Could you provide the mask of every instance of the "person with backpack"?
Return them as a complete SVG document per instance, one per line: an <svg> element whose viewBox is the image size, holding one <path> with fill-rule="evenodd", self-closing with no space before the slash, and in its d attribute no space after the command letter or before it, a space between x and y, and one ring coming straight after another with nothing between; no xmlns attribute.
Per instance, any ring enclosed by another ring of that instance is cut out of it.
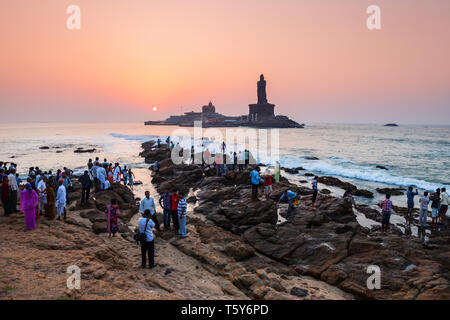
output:
<svg viewBox="0 0 450 320"><path fill-rule="evenodd" d="M148 257L148 264L150 269L155 268L154 255L154 237L152 229L155 225L151 218L152 216L151 211L147 209L144 212L142 217L138 219L139 232L140 232L138 239L140 240L141 252L141 260L142 258L141 266L143 269L146 268L147 262L147 255Z"/></svg>

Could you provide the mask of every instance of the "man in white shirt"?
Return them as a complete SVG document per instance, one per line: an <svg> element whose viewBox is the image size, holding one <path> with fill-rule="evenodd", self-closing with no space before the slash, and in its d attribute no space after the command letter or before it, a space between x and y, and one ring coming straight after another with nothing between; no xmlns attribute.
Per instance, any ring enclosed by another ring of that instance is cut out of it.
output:
<svg viewBox="0 0 450 320"><path fill-rule="evenodd" d="M66 213L65 209L66 203L66 190L63 184L63 180L62 179L58 181L58 187L56 201L55 205L57 209L58 218L56 219L60 220L61 215L64 211L64 219L66 219Z"/></svg>
<svg viewBox="0 0 450 320"><path fill-rule="evenodd" d="M155 227L155 223L152 220L151 216L152 216L151 212L148 208L140 219L138 219L139 232L146 234L146 241L141 241L141 246L142 268L146 267L147 254L148 256L149 268L155 267L154 258L154 236L152 230L153 227Z"/></svg>
<svg viewBox="0 0 450 320"><path fill-rule="evenodd" d="M428 207L430 200L427 190L424 193L424 196L419 199L420 205L419 225L419 227L425 227L427 226L428 208Z"/></svg>
<svg viewBox="0 0 450 320"><path fill-rule="evenodd" d="M439 215L441 223L444 223L446 219L446 214L448 210L448 207L450 204L449 196L447 192L445 187L444 187L442 188L441 189L441 195L440 193L441 200L439 210Z"/></svg>
<svg viewBox="0 0 450 320"><path fill-rule="evenodd" d="M160 226L156 216L156 209L155 205L154 200L151 196L150 198L150 193L149 191L145 191L145 198L142 199L140 204L139 213L144 214L146 210L150 210L152 220L154 221L157 230L160 231Z"/></svg>
<svg viewBox="0 0 450 320"><path fill-rule="evenodd" d="M18 186L15 174L16 172L15 168L14 170L13 168L8 175L9 185L11 189L12 205L12 212L17 212L17 200L18 190Z"/></svg>
<svg viewBox="0 0 450 320"><path fill-rule="evenodd" d="M107 175L106 171L104 167L98 167L97 172L97 177L99 181L100 186L100 190L105 190L105 183L107 176Z"/></svg>
<svg viewBox="0 0 450 320"><path fill-rule="evenodd" d="M39 181L36 181L37 185L36 184L36 189L38 193L38 205L39 215L42 216L42 212L45 208L45 206L47 203L46 184L45 179L46 181L46 178L42 176L41 177Z"/></svg>
<svg viewBox="0 0 450 320"><path fill-rule="evenodd" d="M115 183L120 184L121 178L121 168L119 164L120 163L115 163L115 167L114 172L113 179Z"/></svg>

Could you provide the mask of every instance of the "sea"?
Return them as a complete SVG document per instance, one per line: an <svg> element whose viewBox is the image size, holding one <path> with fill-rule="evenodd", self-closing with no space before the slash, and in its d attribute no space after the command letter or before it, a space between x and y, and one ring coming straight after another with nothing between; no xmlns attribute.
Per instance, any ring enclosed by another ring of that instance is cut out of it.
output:
<svg viewBox="0 0 450 320"><path fill-rule="evenodd" d="M271 148L274 144L272 138L276 138L277 152L270 152L257 158L258 163L263 163L270 167L278 160L283 167L292 168L301 167L305 169L297 174L283 174L291 181L300 185L310 186L311 177L304 173L332 176L351 183L362 189L373 191L375 195L374 199L357 198L357 202L365 204L374 204L385 196L376 192L376 188L393 188L413 186L421 191L432 191L443 186L450 187L450 126L403 125L396 127L389 127L373 124L332 124L322 123L306 125L304 129L285 129L267 130ZM44 171L67 167L78 173L84 172L89 158L99 157L113 163L118 162L131 168L142 185L136 186L135 193L139 194L151 186L149 166L139 155L141 143L159 138L164 142L169 135L175 143L179 142L184 148L190 145L189 135L194 137L194 128L182 128L174 126L146 126L142 123L15 123L0 125L0 161L17 163L20 176L26 176L29 167L39 166ZM203 129L204 143L211 151L220 150L222 140L215 138L219 130L225 138L227 129ZM342 196L343 190L319 184L319 188L327 188L333 195ZM406 206L406 196L395 196L392 201L397 205ZM96 148L95 153L73 153L78 148ZM249 146L236 143L234 147L239 150ZM387 170L376 167L385 166Z"/></svg>

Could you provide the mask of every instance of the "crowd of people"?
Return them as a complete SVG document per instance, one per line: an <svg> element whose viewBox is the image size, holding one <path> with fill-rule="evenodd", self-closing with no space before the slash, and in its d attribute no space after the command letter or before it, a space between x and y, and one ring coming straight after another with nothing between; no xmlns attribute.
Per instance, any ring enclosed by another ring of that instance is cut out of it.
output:
<svg viewBox="0 0 450 320"><path fill-rule="evenodd" d="M32 167L28 169L28 174L25 182L17 175L17 164L11 162L8 168L5 163L0 163L0 180L2 200L5 216L18 212L17 203L20 198L20 211L24 212L25 216L26 226L28 230L36 229L36 221L43 216L53 219L57 216L59 220L66 217L66 204L69 203L69 191L72 186L72 182L70 178L73 172L69 169L58 170L54 175L51 171L43 171L38 167Z"/></svg>
<svg viewBox="0 0 450 320"><path fill-rule="evenodd" d="M35 229L37 220L44 215L50 219L66 219L66 206L70 203L69 194L73 188L72 179L74 178L73 171L67 168L59 169L53 174L52 170L43 172L39 167L29 167L26 181L22 181L17 172L17 164L0 162L0 192L5 216L19 211L17 204L20 195L20 211L24 213L27 230ZM98 157L94 160L88 159L87 168L82 175L77 178L81 186L81 205L89 204L90 192L93 187L95 193L111 188L112 184L124 184L133 187L135 176L131 169L126 166L122 168L119 163L111 164L106 159L101 163ZM145 196L140 202L139 206L138 233L142 235L140 242L142 258L142 269L148 265L151 269L155 266L154 256L155 252L153 228L161 232L161 227L157 217L155 201L151 196L149 191L145 191ZM174 232L182 238L187 238L186 224L187 204L184 192L176 189L170 190L166 189L159 197L159 203L163 213L163 230ZM444 187L431 194L425 191L420 199L419 227L427 227L428 207L431 202L432 218L432 224L444 223L449 203L449 197ZM251 191L251 200L258 200L258 188L263 185L265 199L271 198L273 181L279 182L280 172L280 167L277 161L274 173L268 169L263 175L259 166L250 171ZM121 214L117 199L112 199L105 211L107 223L107 230L108 237L115 237L119 229L118 218ZM389 222L393 206L391 197L388 193L381 203L382 221L382 232L388 232ZM299 205L301 198L297 193L286 188L279 198L278 203L285 200L288 204L287 217L291 214L294 207ZM407 219L411 219L415 205L414 197L418 195L418 191L409 186L407 193ZM316 201L318 193L318 178L316 175L311 182L312 191L311 206L312 210L316 210ZM222 171L226 174L226 169L220 156L215 158L215 164L218 176ZM350 189L344 193L344 198L356 205ZM229 165L229 170L243 170L248 164L244 163L242 168L234 165ZM235 155L238 160L242 153L245 161L246 150ZM156 162L152 169L157 173L160 165ZM160 147L160 139L157 146Z"/></svg>

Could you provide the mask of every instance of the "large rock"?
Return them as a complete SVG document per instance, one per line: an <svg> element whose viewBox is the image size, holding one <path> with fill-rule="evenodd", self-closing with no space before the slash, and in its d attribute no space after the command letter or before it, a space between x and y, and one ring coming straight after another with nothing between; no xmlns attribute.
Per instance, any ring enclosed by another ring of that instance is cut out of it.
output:
<svg viewBox="0 0 450 320"><path fill-rule="evenodd" d="M262 223L266 223L275 225L277 221L277 209L276 204L272 200L262 201L250 201L247 199L232 199L228 200L224 200L218 208L207 215L207 218L212 221L217 225L236 234L242 234L245 230Z"/></svg>

